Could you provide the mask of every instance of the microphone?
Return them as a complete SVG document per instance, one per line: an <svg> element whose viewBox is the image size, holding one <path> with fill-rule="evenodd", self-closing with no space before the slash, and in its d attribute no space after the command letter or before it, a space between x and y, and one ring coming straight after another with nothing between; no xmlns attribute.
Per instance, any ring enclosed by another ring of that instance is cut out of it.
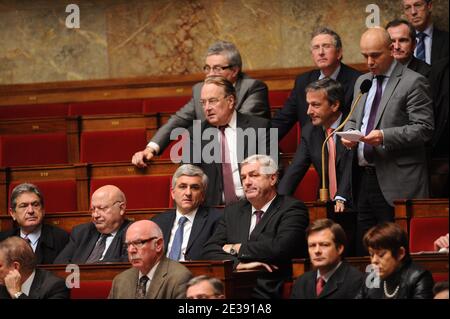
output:
<svg viewBox="0 0 450 319"><path fill-rule="evenodd" d="M322 164L322 187L319 192L320 201L325 202L329 200L329 192L325 185L326 185L325 170L325 148L327 141L335 135L335 133L343 128L350 118L356 106L361 98L363 94L367 93L370 89L372 85L372 80L366 79L361 83L360 87L360 91L357 96L352 105L349 113L342 123L328 136L325 139L322 146L322 152L321 156Z"/></svg>

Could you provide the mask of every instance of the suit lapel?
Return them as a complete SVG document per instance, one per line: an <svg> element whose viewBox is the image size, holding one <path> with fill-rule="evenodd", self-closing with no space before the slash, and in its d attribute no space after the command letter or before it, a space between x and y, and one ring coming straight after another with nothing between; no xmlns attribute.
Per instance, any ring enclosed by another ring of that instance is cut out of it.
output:
<svg viewBox="0 0 450 319"><path fill-rule="evenodd" d="M364 116L365 111L365 107L368 96L368 92L362 95L360 100L359 101L355 111L356 113L356 129L360 130L362 125L362 121ZM370 73L366 73L361 80L361 84L364 80L369 79L372 83L373 79L373 75Z"/></svg>
<svg viewBox="0 0 450 319"><path fill-rule="evenodd" d="M41 287L43 283L43 274L39 271L41 270L36 269L35 276L31 285L29 293L29 297L35 299L39 299L39 293L41 289Z"/></svg>
<svg viewBox="0 0 450 319"><path fill-rule="evenodd" d="M377 128L382 115L383 114L388 102L401 78L403 71L403 67L400 63L396 62L395 61L396 65L390 77L389 78L380 102L379 108L378 108L376 117L374 125L374 128Z"/></svg>
<svg viewBox="0 0 450 319"><path fill-rule="evenodd" d="M244 91L247 91L242 88L242 76L243 75L239 76L236 82L235 88L236 90L237 100L235 108L237 110L239 110L241 106L243 101L244 101L243 97L246 92Z"/></svg>
<svg viewBox="0 0 450 319"><path fill-rule="evenodd" d="M238 218L239 232L238 234L239 238L238 238L242 243L246 243L248 240L252 214L251 209L251 203L246 200L242 202L242 207L243 208L239 209L240 215Z"/></svg>
<svg viewBox="0 0 450 319"><path fill-rule="evenodd" d="M80 259L82 262L86 262L96 243L99 238L100 234L95 228L95 227L92 223L90 230L88 234L89 238L88 242L86 246L81 255Z"/></svg>
<svg viewBox="0 0 450 319"><path fill-rule="evenodd" d="M197 211L191 231L189 238L188 243L186 250L186 255L189 255L188 252L198 236L199 236L207 220L208 214L207 210L202 207L199 207L198 211Z"/></svg>
<svg viewBox="0 0 450 319"><path fill-rule="evenodd" d="M160 262L155 271L148 290L146 296L147 299L157 299L157 297L161 288L164 284L166 280L167 271L168 265L168 258L163 255L160 260Z"/></svg>
<svg viewBox="0 0 450 319"><path fill-rule="evenodd" d="M167 253L168 245L168 244L170 240L172 227L173 227L176 217L176 211L171 211L170 214L169 219L168 217L167 221L161 228L165 240L164 241L165 250Z"/></svg>
<svg viewBox="0 0 450 319"><path fill-rule="evenodd" d="M329 279L320 295L320 298L325 298L335 292L343 282L345 273L345 269L344 264L341 264L337 270L335 272Z"/></svg>

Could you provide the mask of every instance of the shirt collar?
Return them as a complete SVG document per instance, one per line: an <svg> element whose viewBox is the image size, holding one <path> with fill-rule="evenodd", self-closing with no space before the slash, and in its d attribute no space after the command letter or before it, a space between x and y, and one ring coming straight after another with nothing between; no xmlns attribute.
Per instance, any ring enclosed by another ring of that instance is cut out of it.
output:
<svg viewBox="0 0 450 319"><path fill-rule="evenodd" d="M234 110L231 118L228 124L228 127L234 130L236 130L237 126L237 114L236 110Z"/></svg>
<svg viewBox="0 0 450 319"><path fill-rule="evenodd" d="M182 214L177 208L176 213L176 220L175 218L176 224L178 224L179 219L184 216L185 217L186 217L192 224L194 220L197 212L198 211L198 207L196 208L190 212L186 214Z"/></svg>
<svg viewBox="0 0 450 319"><path fill-rule="evenodd" d="M30 291L31 287L32 284L35 276L35 269L32 273L22 285L21 287L21 291L26 295L29 296Z"/></svg>
<svg viewBox="0 0 450 319"><path fill-rule="evenodd" d="M434 27L432 23L430 23L430 25L422 32L424 33L431 38L432 38ZM416 29L416 34L417 34L421 31L417 31Z"/></svg>
<svg viewBox="0 0 450 319"><path fill-rule="evenodd" d="M278 195L274 194L276 195L269 201L260 209L259 210L252 206L252 213L253 215L255 211L263 211L263 213L265 213L273 201L276 197Z"/></svg>
<svg viewBox="0 0 450 319"><path fill-rule="evenodd" d="M342 262L341 260L332 270L323 275L320 274L320 270L317 270L317 279L322 276L325 282L329 282L328 281L331 277L337 270L340 266L341 266Z"/></svg>
<svg viewBox="0 0 450 319"><path fill-rule="evenodd" d="M149 281L151 281L158 266L160 262L159 260L151 269L147 274L145 274L149 279ZM139 270L139 279L145 275L143 274L142 274Z"/></svg>
<svg viewBox="0 0 450 319"><path fill-rule="evenodd" d="M40 225L31 233L27 235L21 230L20 231L20 236L23 238L27 237L30 241L32 245L35 245L39 239L41 235L42 230L42 226Z"/></svg>
<svg viewBox="0 0 450 319"><path fill-rule="evenodd" d="M330 127L331 129L335 129L340 125L342 117L343 116L341 112L340 114L336 121L334 122L333 123ZM325 131L325 128L324 129Z"/></svg>
<svg viewBox="0 0 450 319"><path fill-rule="evenodd" d="M336 69L330 76L331 79L336 80L340 71L341 67L341 63L339 63L337 68ZM323 70L320 70L320 74L319 79L325 78L325 76L322 71Z"/></svg>
<svg viewBox="0 0 450 319"><path fill-rule="evenodd" d="M387 78L389 78L391 75L393 71L399 62L398 61L394 59L387 71L384 74L380 74ZM376 77L375 75L374 78Z"/></svg>

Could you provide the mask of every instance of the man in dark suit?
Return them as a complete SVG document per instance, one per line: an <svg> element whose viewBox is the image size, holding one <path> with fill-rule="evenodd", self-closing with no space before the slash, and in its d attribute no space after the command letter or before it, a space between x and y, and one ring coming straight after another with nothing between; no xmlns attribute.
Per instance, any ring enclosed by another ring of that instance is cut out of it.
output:
<svg viewBox="0 0 450 319"><path fill-rule="evenodd" d="M206 54L205 64L203 70L206 76L223 76L233 84L236 90L235 108L239 113L264 117L270 119L270 111L268 99L268 89L265 83L251 78L242 72L242 60L239 52L233 43L224 41L220 41L210 46ZM157 131L148 144L145 150L135 153L132 159L132 163L139 167L145 167L147 162L156 155L161 154L164 149L169 145L171 132L178 127L187 128L191 126L193 120L205 120L200 94L204 83L202 82L194 85L193 90L192 99L175 114L170 117L169 121L165 124Z"/></svg>
<svg viewBox="0 0 450 319"><path fill-rule="evenodd" d="M191 279L192 275L190 271L183 265L176 261L167 258L164 254L164 241L162 232L158 225L151 221L146 220L142 220L131 224L126 233L126 240L124 245L127 247L128 257L132 267L116 276L113 281L108 299L181 299L185 298L187 282Z"/></svg>
<svg viewBox="0 0 450 319"><path fill-rule="evenodd" d="M358 270L342 260L343 253L346 245L346 236L344 231L339 224L334 223L331 219L320 219L313 222L307 229L307 238L309 257L314 270L308 271L296 280L293 286L291 297L293 299L353 299L357 294L363 283L363 274Z"/></svg>
<svg viewBox="0 0 450 319"><path fill-rule="evenodd" d="M152 218L152 221L156 223L161 229L163 233L165 250L168 258L181 261L190 260L198 260L202 258L203 246L213 233L222 214L222 212L215 209L202 206L208 184L208 178L204 172L196 166L188 164L184 164L177 169L172 178L172 186L171 195L176 204L176 210L161 213Z"/></svg>
<svg viewBox="0 0 450 319"><path fill-rule="evenodd" d="M70 236L63 230L52 225L43 223L43 219L45 215L44 199L42 193L34 184L24 183L15 187L11 193L9 213L18 226L12 229L0 233L0 241L11 236L19 236L26 239L30 244L35 253L38 264L51 264L59 253L65 246Z"/></svg>
<svg viewBox="0 0 450 319"><path fill-rule="evenodd" d="M414 28L407 20L396 19L391 21L386 25L386 29L388 32L392 41L393 46L392 51L394 58L399 62L406 66L410 69L428 78L430 74L431 69L430 65L414 56L414 51L416 47L415 34Z"/></svg>
<svg viewBox="0 0 450 319"><path fill-rule="evenodd" d="M432 23L432 0L403 0L403 5L404 13L407 19L413 26L416 30L417 47L416 47L414 55L418 58L431 65L440 60L449 56L449 33L439 29Z"/></svg>
<svg viewBox="0 0 450 319"><path fill-rule="evenodd" d="M295 85L290 95L282 109L278 111L272 120L272 126L278 129L278 137L280 141L289 131L298 120L301 128L310 121L307 114L307 106L305 89L308 84L324 77L329 77L340 82L344 89L345 95L344 102L341 106L341 112L345 115L349 112L353 94L353 90L356 79L361 75L361 72L347 66L341 62L343 56L342 43L339 35L332 30L325 28L319 28L312 34L311 45L311 52L313 60L318 69L299 75L295 81Z"/></svg>
<svg viewBox="0 0 450 319"><path fill-rule="evenodd" d="M367 80L373 82L370 90L361 97L354 112L345 126L344 130L359 130L364 136L358 140L351 141L344 138L340 139L346 147L356 147L354 165L352 173L354 193L353 197L357 207L357 248L359 256L368 252L362 246L362 237L367 230L378 223L394 221L394 199L428 198L429 188L425 145L432 137L434 125L432 102L430 96L428 80L419 74L407 68L393 59L391 39L385 28L369 28L362 36L360 41L361 53L366 59L370 72L359 77L354 88L360 87L361 83Z"/></svg>
<svg viewBox="0 0 450 319"><path fill-rule="evenodd" d="M73 228L71 233L69 242L54 261L55 264L63 264L74 263L78 264L106 262L120 262L127 261L127 255L123 245L126 230L130 222L125 219L126 201L124 193L117 187L113 185L107 185L97 189L93 194L91 200L91 206L92 222L79 225Z"/></svg>
<svg viewBox="0 0 450 319"><path fill-rule="evenodd" d="M285 195L292 195L308 170L312 163L321 178L322 176L322 145L327 135L335 130L341 123L344 119L340 108L344 102L344 92L340 83L330 78L325 78L311 83L306 88L306 98L308 105L307 115L311 118L311 122L306 124L302 131L302 138L291 164L287 169L283 178L282 178L278 188L279 193ZM352 155L350 150L343 146L338 135L334 135L332 143L327 143L327 148L325 160L327 186L330 192L330 199L335 201L335 212L342 212L351 199L351 176L352 164L351 166ZM335 152L330 159L329 152ZM329 166L333 165L334 169Z"/></svg>
<svg viewBox="0 0 450 319"><path fill-rule="evenodd" d="M269 156L256 154L244 160L241 165L241 176L246 199L225 207L224 215L210 240L205 244L204 253L204 259L224 260L228 259L233 261L236 270L255 269L263 270L257 277L257 282L252 294L253 298L281 298L282 291L284 282L292 277L292 258L305 257L305 230L309 221L307 209L303 203L293 198L276 194L276 184L278 180L277 166L274 160Z"/></svg>
<svg viewBox="0 0 450 319"><path fill-rule="evenodd" d="M183 150L183 162L193 164L200 167L208 177L210 186L206 191L206 205L210 206L228 204L236 201L244 196L242 185L239 175L239 166L243 159L258 152L265 154L271 153L274 158L278 159L277 139L275 130L270 130L270 120L237 112L235 108L236 102L236 92L232 83L223 77L211 76L206 79L202 88L201 99L206 119L205 121L194 121L193 126L188 130L189 140L189 148ZM184 144L183 139L179 144Z"/></svg>
<svg viewBox="0 0 450 319"><path fill-rule="evenodd" d="M0 299L68 299L70 295L69 289L66 286L64 280L45 270L36 269L36 260L35 255L29 244L23 239L16 236L5 239L0 244Z"/></svg>

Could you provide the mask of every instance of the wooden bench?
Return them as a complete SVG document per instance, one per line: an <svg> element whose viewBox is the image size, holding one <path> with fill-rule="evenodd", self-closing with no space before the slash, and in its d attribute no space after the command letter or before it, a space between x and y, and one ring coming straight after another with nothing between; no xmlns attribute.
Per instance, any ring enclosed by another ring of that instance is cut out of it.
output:
<svg viewBox="0 0 450 319"><path fill-rule="evenodd" d="M232 261L227 260L223 261L204 261L197 261L181 262L192 272L193 276L203 275L207 275L218 278L224 283L226 298L250 298L253 289L256 283L256 279L257 271L233 271ZM93 264L79 265L80 275L80 281L99 281L112 280L118 274L132 267L129 263L109 263L107 264ZM64 279L71 274L70 270L66 272L66 265L39 265L38 268L45 269L51 271L56 275Z"/></svg>

